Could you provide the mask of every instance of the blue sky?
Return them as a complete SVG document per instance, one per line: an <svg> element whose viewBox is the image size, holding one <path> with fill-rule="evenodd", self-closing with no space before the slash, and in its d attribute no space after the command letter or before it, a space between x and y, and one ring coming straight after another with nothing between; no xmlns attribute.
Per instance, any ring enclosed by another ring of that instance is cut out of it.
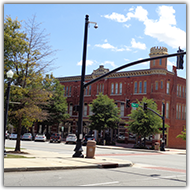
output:
<svg viewBox="0 0 190 190"><path fill-rule="evenodd" d="M94 25L90 24L88 31L87 65L86 70L86 74L90 74L101 65L111 70L115 68L131 62L149 57L150 48L156 46L162 46L168 48L168 52L169 54L177 52L179 46L186 52L186 4L7 4L4 1L4 19L7 14L13 19L17 17L19 21L24 20L26 21L34 15L36 15L37 22L42 22L41 29L46 29L46 33L50 35L50 44L53 49L59 49L55 56L57 58L54 63L54 70L51 71L55 77L60 77L77 75L81 75L81 64L83 49L85 15L89 14L89 20L98 23L98 29L94 29ZM149 63L144 63L125 69L126 70L149 69ZM178 76L186 78L186 54L184 57L184 70L178 70ZM176 58L168 58L168 70L172 72L172 65L176 65Z"/></svg>

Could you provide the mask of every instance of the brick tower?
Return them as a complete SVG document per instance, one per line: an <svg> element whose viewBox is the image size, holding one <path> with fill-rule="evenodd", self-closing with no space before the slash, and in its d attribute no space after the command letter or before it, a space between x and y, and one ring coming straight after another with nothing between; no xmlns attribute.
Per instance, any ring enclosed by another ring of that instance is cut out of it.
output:
<svg viewBox="0 0 190 190"><path fill-rule="evenodd" d="M167 58L162 58L164 59L151 60L150 63L150 69L166 69L167 71ZM158 47L153 47L150 49L150 53L149 56L152 57L160 56L164 55L168 55L168 51L167 48L163 47L160 47L156 46Z"/></svg>

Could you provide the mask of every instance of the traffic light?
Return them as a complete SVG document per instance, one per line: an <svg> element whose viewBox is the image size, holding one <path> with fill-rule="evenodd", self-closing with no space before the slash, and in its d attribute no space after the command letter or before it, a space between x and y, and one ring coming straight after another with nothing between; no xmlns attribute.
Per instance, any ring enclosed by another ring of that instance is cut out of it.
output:
<svg viewBox="0 0 190 190"><path fill-rule="evenodd" d="M147 103L143 103L143 110L146 111L147 109Z"/></svg>
<svg viewBox="0 0 190 190"><path fill-rule="evenodd" d="M164 128L159 128L160 131L164 130L162 129ZM163 129L166 130L166 128Z"/></svg>
<svg viewBox="0 0 190 190"><path fill-rule="evenodd" d="M184 55L181 55L177 56L177 69L183 69L183 65L184 61L183 59ZM184 50L181 50L179 46L179 50L176 52L180 53L178 52L184 52Z"/></svg>
<svg viewBox="0 0 190 190"><path fill-rule="evenodd" d="M128 99L126 99L126 108L130 108L130 100Z"/></svg>

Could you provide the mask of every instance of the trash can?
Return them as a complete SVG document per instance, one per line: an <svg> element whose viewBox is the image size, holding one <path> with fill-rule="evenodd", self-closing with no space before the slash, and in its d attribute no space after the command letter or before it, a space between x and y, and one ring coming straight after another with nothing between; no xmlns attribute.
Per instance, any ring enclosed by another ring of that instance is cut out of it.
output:
<svg viewBox="0 0 190 190"><path fill-rule="evenodd" d="M94 158L96 145L96 141L92 140L88 140L87 143L86 154L86 158Z"/></svg>
<svg viewBox="0 0 190 190"><path fill-rule="evenodd" d="M155 150L159 150L159 142L155 142Z"/></svg>

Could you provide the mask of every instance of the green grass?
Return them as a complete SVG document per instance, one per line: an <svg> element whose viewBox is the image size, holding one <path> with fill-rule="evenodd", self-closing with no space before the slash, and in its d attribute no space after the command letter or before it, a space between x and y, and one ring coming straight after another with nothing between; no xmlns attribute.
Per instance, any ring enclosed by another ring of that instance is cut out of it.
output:
<svg viewBox="0 0 190 190"><path fill-rule="evenodd" d="M14 149L16 148L10 147L5 147L5 149ZM26 148L21 148L21 150L24 150Z"/></svg>
<svg viewBox="0 0 190 190"><path fill-rule="evenodd" d="M3 158L30 158L28 159L32 158L36 158L34 157L29 157L18 155L11 154L7 154L7 156Z"/></svg>

